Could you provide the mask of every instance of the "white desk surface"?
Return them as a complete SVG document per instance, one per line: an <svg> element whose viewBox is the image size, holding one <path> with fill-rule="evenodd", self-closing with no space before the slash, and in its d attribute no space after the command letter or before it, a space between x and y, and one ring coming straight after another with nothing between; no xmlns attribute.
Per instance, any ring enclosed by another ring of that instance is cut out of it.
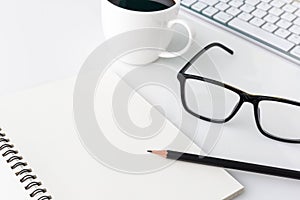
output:
<svg viewBox="0 0 300 200"><path fill-rule="evenodd" d="M101 31L100 0L54 0L48 1L30 0L24 1L18 0L0 1L0 67L0 96L47 82L70 76L76 74L87 57L104 39ZM220 41L234 49L236 54L233 60L226 63L226 68L220 69L221 76L227 82L250 92L287 97L300 101L299 85L300 70L298 66L287 61L228 33L199 20L197 24L197 40L201 43L208 43L214 41ZM278 164L287 163L288 167L300 168L299 156L300 146L284 144L272 141L260 135L256 128L252 118L253 114L250 105L245 105L237 118L230 123L238 128L244 136L230 135L224 135L213 154L239 159L245 159L260 160L264 158L269 158L268 163ZM245 191L237 200L259 199L263 200L290 199L298 199L300 195L300 182L291 180L234 171L229 172L245 186ZM253 158L260 154L265 154L259 159ZM239 148L243 150L244 155L239 154ZM0 187L4 189L5 185L0 182Z"/></svg>

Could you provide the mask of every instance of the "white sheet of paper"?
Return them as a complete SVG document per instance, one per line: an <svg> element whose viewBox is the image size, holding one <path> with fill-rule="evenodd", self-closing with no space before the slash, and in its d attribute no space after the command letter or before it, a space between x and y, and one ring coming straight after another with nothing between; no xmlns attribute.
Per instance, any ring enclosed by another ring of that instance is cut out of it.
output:
<svg viewBox="0 0 300 200"><path fill-rule="evenodd" d="M223 169L180 162L174 164L162 170L150 174L136 175L121 173L106 167L96 161L84 148L76 132L73 116L73 95L74 79L52 83L7 97L0 100L0 120L1 124L13 142L44 184L53 198L59 200L72 199L76 200L87 199L129 199L136 200L143 199L147 200L160 199L197 199L216 200L231 197L241 192L243 187ZM98 119L106 118L105 134L110 141L120 148L132 153L142 154L148 148L161 148L165 146L164 142L173 138L172 133L179 132L168 120L165 125L167 132L158 137L153 138L153 140L140 143L131 138L126 138L118 128L112 124L108 110L99 114L98 109L103 109L104 104L95 103L95 107ZM138 95L133 98L137 107L133 106L131 116L142 116L151 106ZM111 74L102 81L111 87L119 81L118 75ZM97 98L100 89L95 96L95 100L100 99L102 103L109 103L109 89L102 91L107 94L108 100L103 100L104 96ZM147 124L147 118L133 117L141 123ZM162 158L149 155L158 160L164 162Z"/></svg>
<svg viewBox="0 0 300 200"><path fill-rule="evenodd" d="M17 178L12 171L4 159L0 158L0 177L1 199L10 200L28 200L30 199L26 192L25 193L24 189Z"/></svg>

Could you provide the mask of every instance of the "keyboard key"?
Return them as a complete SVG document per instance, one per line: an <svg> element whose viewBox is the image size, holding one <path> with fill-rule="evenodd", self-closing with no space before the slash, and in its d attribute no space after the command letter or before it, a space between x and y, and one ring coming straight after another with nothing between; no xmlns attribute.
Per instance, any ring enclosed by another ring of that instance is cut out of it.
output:
<svg viewBox="0 0 300 200"><path fill-rule="evenodd" d="M216 0L199 0L202 2L208 5L212 6L218 3L220 1Z"/></svg>
<svg viewBox="0 0 300 200"><path fill-rule="evenodd" d="M274 7L270 9L269 12L271 14L278 16L280 16L284 11L278 8Z"/></svg>
<svg viewBox="0 0 300 200"><path fill-rule="evenodd" d="M283 38L289 37L288 36L292 33L287 30L281 28L279 29L276 31L275 30L275 34Z"/></svg>
<svg viewBox="0 0 300 200"><path fill-rule="evenodd" d="M198 1L196 0L182 0L181 3L182 4L185 6L189 7L196 2Z"/></svg>
<svg viewBox="0 0 300 200"><path fill-rule="evenodd" d="M251 14L259 18L262 18L267 15L267 12L260 9L256 9L258 10L253 11Z"/></svg>
<svg viewBox="0 0 300 200"><path fill-rule="evenodd" d="M281 0L284 2L288 4L292 3L294 1L292 0Z"/></svg>
<svg viewBox="0 0 300 200"><path fill-rule="evenodd" d="M258 0L246 0L246 3L251 4L249 5L255 6L259 3L261 2Z"/></svg>
<svg viewBox="0 0 300 200"><path fill-rule="evenodd" d="M269 31L270 32L274 32L278 27L276 25L269 23L267 23L263 26L262 27L263 29Z"/></svg>
<svg viewBox="0 0 300 200"><path fill-rule="evenodd" d="M300 17L300 9L294 13L296 16Z"/></svg>
<svg viewBox="0 0 300 200"><path fill-rule="evenodd" d="M291 54L299 58L300 58L300 46L296 46L296 47L292 49Z"/></svg>
<svg viewBox="0 0 300 200"><path fill-rule="evenodd" d="M247 4L244 5L240 8L241 10L249 13L253 11L254 9L255 11L255 7L251 5Z"/></svg>
<svg viewBox="0 0 300 200"><path fill-rule="evenodd" d="M205 8L207 7L207 5L201 2L197 2L196 4L192 5L192 7L191 8L196 11L199 12Z"/></svg>
<svg viewBox="0 0 300 200"><path fill-rule="evenodd" d="M269 4L275 7L280 8L285 4L283 1L279 0L274 0Z"/></svg>
<svg viewBox="0 0 300 200"><path fill-rule="evenodd" d="M281 18L287 20L288 21L292 21L297 17L295 15L287 12L288 13L283 13L285 14L281 15Z"/></svg>
<svg viewBox="0 0 300 200"><path fill-rule="evenodd" d="M226 11L226 12L231 15L233 16L237 16L240 12L241 14L241 10L237 9L239 8L232 7L230 8Z"/></svg>
<svg viewBox="0 0 300 200"><path fill-rule="evenodd" d="M237 17L245 21L249 21L253 16L251 14L244 12L242 13Z"/></svg>
<svg viewBox="0 0 300 200"><path fill-rule="evenodd" d="M226 23L233 18L232 16L224 12L220 12L216 14L216 16L215 14L213 18L220 22L225 23Z"/></svg>
<svg viewBox="0 0 300 200"><path fill-rule="evenodd" d="M269 10L272 6L265 2L261 2L258 6L257 4L257 8L258 8L265 11Z"/></svg>
<svg viewBox="0 0 300 200"><path fill-rule="evenodd" d="M208 7L202 11L203 14L207 16L211 17L219 11L220 10L215 9L217 8L212 7Z"/></svg>
<svg viewBox="0 0 300 200"><path fill-rule="evenodd" d="M294 1L292 4L292 5L298 7L296 8L300 8L300 2Z"/></svg>
<svg viewBox="0 0 300 200"><path fill-rule="evenodd" d="M299 25L300 25L300 18L298 18L294 21L293 22L294 24Z"/></svg>
<svg viewBox="0 0 300 200"><path fill-rule="evenodd" d="M275 24L278 26L284 29L288 29L292 24L291 22L284 20L280 19L282 20L280 20Z"/></svg>
<svg viewBox="0 0 300 200"><path fill-rule="evenodd" d="M263 19L266 20L268 22L273 23L273 24L279 20L280 18L274 15L270 14L268 15Z"/></svg>
<svg viewBox="0 0 300 200"><path fill-rule="evenodd" d="M292 13L296 11L297 9L298 8L294 6L289 4L286 4L285 7L284 5L282 9L287 12Z"/></svg>
<svg viewBox="0 0 300 200"><path fill-rule="evenodd" d="M289 51L294 45L292 42L288 41L277 36L262 29L250 24L249 23L239 19L240 18L235 18L228 23L228 24L232 27L239 30L244 32L257 38L274 46L275 47L284 51Z"/></svg>
<svg viewBox="0 0 300 200"><path fill-rule="evenodd" d="M300 26L294 25L288 30L291 31L293 33L300 35Z"/></svg>
<svg viewBox="0 0 300 200"><path fill-rule="evenodd" d="M224 3L227 3L231 0L219 0Z"/></svg>
<svg viewBox="0 0 300 200"><path fill-rule="evenodd" d="M261 0L263 2L268 3L272 0Z"/></svg>
<svg viewBox="0 0 300 200"><path fill-rule="evenodd" d="M228 8L231 7L227 4L222 2L220 2L214 6L216 7L214 8L220 9L218 10L224 11Z"/></svg>
<svg viewBox="0 0 300 200"><path fill-rule="evenodd" d="M297 45L299 45L300 43L300 36L298 35L293 34L287 39Z"/></svg>
<svg viewBox="0 0 300 200"><path fill-rule="evenodd" d="M256 17L254 18L251 20L250 19L250 23L254 25L259 27L265 23L265 21L259 18Z"/></svg>
<svg viewBox="0 0 300 200"><path fill-rule="evenodd" d="M245 3L241 0L233 0L229 2L229 5L233 6L238 8L244 4Z"/></svg>

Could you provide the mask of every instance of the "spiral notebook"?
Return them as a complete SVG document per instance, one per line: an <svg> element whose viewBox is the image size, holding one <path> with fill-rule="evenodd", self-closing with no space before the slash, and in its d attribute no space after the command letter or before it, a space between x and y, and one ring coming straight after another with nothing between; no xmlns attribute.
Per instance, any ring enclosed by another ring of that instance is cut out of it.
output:
<svg viewBox="0 0 300 200"><path fill-rule="evenodd" d="M7 97L2 97L0 101L0 120L3 130L0 136L0 149L1 155L0 170L1 199L9 200L24 199L46 200L51 199L64 200L71 199L75 200L92 199L127 199L136 200L143 199L147 200L160 199L203 199L207 200L230 199L241 193L244 187L223 169L186 163L177 162L166 168L153 173L136 175L116 171L104 166L98 162L88 153L78 137L73 118L73 90L75 79L70 79L51 83ZM138 105L140 108L134 108L133 115L142 116L144 111L151 106L138 95L133 105ZM135 147L125 151L143 151L149 148L161 148L154 143ZM178 133L177 129L168 121L165 125L169 134ZM121 148L127 148L134 145L126 145L127 139L117 140L115 145L120 144ZM107 80L110 86L119 81L117 76L110 75ZM188 150L192 152L200 152L195 145ZM112 123L109 120L102 123Z"/></svg>

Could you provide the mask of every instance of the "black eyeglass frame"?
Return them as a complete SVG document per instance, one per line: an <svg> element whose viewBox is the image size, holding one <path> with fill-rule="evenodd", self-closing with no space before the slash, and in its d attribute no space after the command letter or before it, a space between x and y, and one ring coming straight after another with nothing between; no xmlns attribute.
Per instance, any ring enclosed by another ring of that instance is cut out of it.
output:
<svg viewBox="0 0 300 200"><path fill-rule="evenodd" d="M300 139L287 139L275 136L269 133L263 129L260 123L260 112L259 103L263 101L272 101L277 102L284 103L300 107L300 102L298 102L286 99L275 97L256 95L250 94L246 92L224 83L214 80L200 76L185 73L199 57L203 54L210 49L214 47L218 47L222 49L233 56L234 51L220 43L211 43L205 47L194 56L178 73L177 77L180 83L181 97L182 102L183 106L187 112L196 117L203 120L210 122L222 124L227 122L231 120L236 114L240 109L244 103L251 103L254 108L254 113L256 125L261 133L265 136L271 139L282 142L291 143L295 143L300 144ZM239 102L233 110L231 114L224 120L215 119L211 119L200 115L194 112L188 107L185 96L185 88L187 79L192 79L206 82L215 85L225 88L239 95L240 99Z"/></svg>

